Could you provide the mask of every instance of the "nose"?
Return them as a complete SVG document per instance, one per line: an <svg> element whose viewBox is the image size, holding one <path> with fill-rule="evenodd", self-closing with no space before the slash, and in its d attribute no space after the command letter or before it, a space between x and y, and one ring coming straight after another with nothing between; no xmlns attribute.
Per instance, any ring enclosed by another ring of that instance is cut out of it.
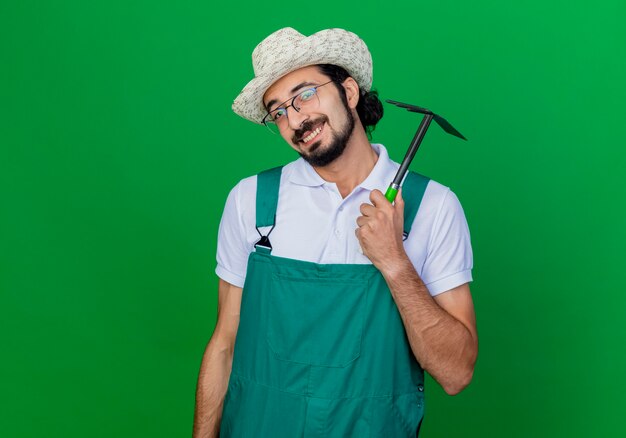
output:
<svg viewBox="0 0 626 438"><path fill-rule="evenodd" d="M300 129L302 123L310 117L307 115L297 111L293 108L289 108L288 116L287 118L291 129L294 130Z"/></svg>

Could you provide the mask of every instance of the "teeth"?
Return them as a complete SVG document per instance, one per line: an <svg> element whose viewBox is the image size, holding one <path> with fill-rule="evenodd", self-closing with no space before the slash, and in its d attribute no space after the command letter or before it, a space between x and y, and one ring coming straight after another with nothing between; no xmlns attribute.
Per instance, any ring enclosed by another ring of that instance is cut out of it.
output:
<svg viewBox="0 0 626 438"><path fill-rule="evenodd" d="M321 127L319 127L310 134L307 137L303 138L303 142L306 143L308 142L317 136L321 131Z"/></svg>

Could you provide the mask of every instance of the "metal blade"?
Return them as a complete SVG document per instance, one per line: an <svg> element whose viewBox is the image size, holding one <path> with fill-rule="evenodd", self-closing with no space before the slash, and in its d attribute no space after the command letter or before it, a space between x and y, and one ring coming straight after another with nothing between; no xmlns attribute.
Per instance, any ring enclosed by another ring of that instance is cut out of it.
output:
<svg viewBox="0 0 626 438"><path fill-rule="evenodd" d="M445 119L441 116L434 113L428 109L409 104L391 100L385 100L389 103L408 110L408 111L413 112L424 114L432 114L435 121L443 130L449 134L453 135L464 140L468 140Z"/></svg>
<svg viewBox="0 0 626 438"><path fill-rule="evenodd" d="M436 114L434 114L434 119L439 126L446 132L457 137L467 141L467 139L457 130L446 120L442 117Z"/></svg>
<svg viewBox="0 0 626 438"><path fill-rule="evenodd" d="M390 103L399 107L404 108L411 112L415 112L425 114L435 114L430 111L430 110L420 107L413 105L412 105L391 100L386 100L386 102Z"/></svg>

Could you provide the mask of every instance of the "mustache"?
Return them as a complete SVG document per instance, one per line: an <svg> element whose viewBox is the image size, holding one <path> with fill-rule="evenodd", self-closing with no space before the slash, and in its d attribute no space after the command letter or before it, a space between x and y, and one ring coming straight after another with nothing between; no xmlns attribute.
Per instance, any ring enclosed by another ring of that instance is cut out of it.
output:
<svg viewBox="0 0 626 438"><path fill-rule="evenodd" d="M327 117L324 116L312 121L308 120L303 123L300 129L296 130L292 138L293 143L297 143L301 141L307 131L312 131L314 126L322 123L327 122Z"/></svg>

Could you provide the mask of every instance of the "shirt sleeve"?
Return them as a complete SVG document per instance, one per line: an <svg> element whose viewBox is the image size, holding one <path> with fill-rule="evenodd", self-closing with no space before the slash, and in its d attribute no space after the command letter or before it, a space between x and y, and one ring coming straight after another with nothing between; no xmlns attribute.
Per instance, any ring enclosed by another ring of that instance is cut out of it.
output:
<svg viewBox="0 0 626 438"><path fill-rule="evenodd" d="M247 241L244 223L244 212L242 211L241 194L242 181L231 190L228 196L219 226L216 258L217 260L216 273L219 278L237 287L243 287L247 268L247 260L250 252Z"/></svg>
<svg viewBox="0 0 626 438"><path fill-rule="evenodd" d="M468 282L472 281L473 256L468 225L461 205L456 195L448 189L445 194L436 217L428 244L427 254L422 274L422 278L432 296L449 290Z"/></svg>

